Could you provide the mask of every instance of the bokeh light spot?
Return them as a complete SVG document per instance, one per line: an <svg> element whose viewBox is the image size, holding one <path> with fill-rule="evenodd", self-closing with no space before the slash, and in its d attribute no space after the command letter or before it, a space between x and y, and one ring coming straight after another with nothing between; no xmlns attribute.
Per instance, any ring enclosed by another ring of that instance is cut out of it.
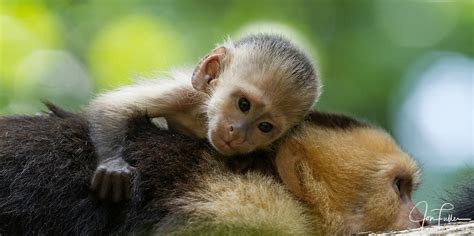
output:
<svg viewBox="0 0 474 236"><path fill-rule="evenodd" d="M90 79L82 64L71 54L65 51L53 50L37 50L26 57L19 63L15 74L15 78L19 78L12 84L12 89L9 94L14 98L8 104L6 108L6 112L17 112L27 114L38 110L43 107L39 100L48 100L62 106L70 108L79 108L79 105L86 104L92 94L91 92Z"/></svg>
<svg viewBox="0 0 474 236"><path fill-rule="evenodd" d="M14 81L20 79L14 77L17 65L23 58L36 50L60 47L61 43L60 36L62 31L59 22L54 14L47 10L44 6L37 3L19 4L7 4L3 3L0 9L0 65L0 77L4 86L10 86Z"/></svg>
<svg viewBox="0 0 474 236"><path fill-rule="evenodd" d="M171 26L155 18L139 15L133 15L116 21L110 25L105 27L96 37L92 43L89 53L89 62L91 70L97 81L98 88L111 88L131 82L133 75L148 73L158 70L167 70L173 65L179 64L185 57L185 50L179 35Z"/></svg>
<svg viewBox="0 0 474 236"><path fill-rule="evenodd" d="M424 57L415 65L407 77L407 81L413 81L406 86L412 87L411 92L403 102L397 113L395 126L396 134L402 145L419 160L433 165L444 166L448 165L455 166L474 165L474 93L474 61L458 54L437 54ZM436 58L427 68L422 65L432 60Z"/></svg>

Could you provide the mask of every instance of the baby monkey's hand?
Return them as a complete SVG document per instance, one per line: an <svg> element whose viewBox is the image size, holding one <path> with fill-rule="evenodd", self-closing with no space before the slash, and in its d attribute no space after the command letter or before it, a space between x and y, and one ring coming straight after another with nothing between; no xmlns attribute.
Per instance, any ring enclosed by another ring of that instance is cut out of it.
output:
<svg viewBox="0 0 474 236"><path fill-rule="evenodd" d="M131 187L132 175L135 170L135 168L131 166L127 163L121 157L117 157L112 159L108 159L101 162L95 171L92 181L91 188L96 191L98 191L99 197L100 199L104 199L108 196L111 196L114 202L119 202L123 199L131 199Z"/></svg>

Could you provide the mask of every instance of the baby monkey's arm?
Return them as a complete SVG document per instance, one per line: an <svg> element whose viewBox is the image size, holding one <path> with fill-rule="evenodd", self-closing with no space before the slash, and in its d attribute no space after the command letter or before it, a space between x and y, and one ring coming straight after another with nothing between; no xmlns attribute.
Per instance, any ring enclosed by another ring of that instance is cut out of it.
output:
<svg viewBox="0 0 474 236"><path fill-rule="evenodd" d="M100 96L91 103L86 111L91 126L90 134L98 155L99 163L93 177L91 187L99 192L99 198L105 199L111 190L113 201L121 201L123 197L130 198L131 176L134 169L122 157L122 149L127 131L127 122L134 116L163 117L167 119L170 128L189 135L199 137L205 137L207 129L204 122L195 117L200 116L201 108L206 95L195 90L188 82L176 80L156 80L119 89Z"/></svg>

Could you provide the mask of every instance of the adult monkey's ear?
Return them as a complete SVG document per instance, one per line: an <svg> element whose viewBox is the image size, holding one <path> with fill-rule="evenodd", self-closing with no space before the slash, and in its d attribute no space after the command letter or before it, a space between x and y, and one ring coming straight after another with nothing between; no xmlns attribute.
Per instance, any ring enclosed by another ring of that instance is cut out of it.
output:
<svg viewBox="0 0 474 236"><path fill-rule="evenodd" d="M275 160L275 165L279 176L282 181L285 185L292 193L301 198L304 199L304 191L303 187L304 181L303 175L307 168L306 160L305 156L307 152L303 144L299 140L295 138L291 138L281 144L277 152Z"/></svg>
<svg viewBox="0 0 474 236"><path fill-rule="evenodd" d="M212 87L216 84L218 74L220 70L223 66L223 59L227 53L227 49L224 47L220 47L215 49L204 58L203 58L195 69L192 76L192 86L197 90L208 93Z"/></svg>

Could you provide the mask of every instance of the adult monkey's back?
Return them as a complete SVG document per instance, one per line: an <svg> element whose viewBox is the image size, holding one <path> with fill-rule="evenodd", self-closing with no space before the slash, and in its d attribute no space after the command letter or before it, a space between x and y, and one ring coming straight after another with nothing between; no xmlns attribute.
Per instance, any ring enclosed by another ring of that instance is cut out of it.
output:
<svg viewBox="0 0 474 236"><path fill-rule="evenodd" d="M186 137L158 129L145 120L132 124L141 124L134 127L129 135L124 154L134 162L142 175L136 181L137 185L132 200L125 204L116 204L101 202L90 192L90 179L97 165L94 149L88 136L88 124L81 116L61 111L52 107L55 112L44 116L0 118L0 233L15 234L59 234L63 235L78 234L88 235L149 230L156 223L167 213L167 207L162 205L164 199L179 195L179 190L188 189L184 186L174 186L187 184L190 174L198 174L202 169L207 171L215 164L215 168L220 169L217 161L203 159L202 153L210 150L205 144ZM160 165L160 171L153 170Z"/></svg>

